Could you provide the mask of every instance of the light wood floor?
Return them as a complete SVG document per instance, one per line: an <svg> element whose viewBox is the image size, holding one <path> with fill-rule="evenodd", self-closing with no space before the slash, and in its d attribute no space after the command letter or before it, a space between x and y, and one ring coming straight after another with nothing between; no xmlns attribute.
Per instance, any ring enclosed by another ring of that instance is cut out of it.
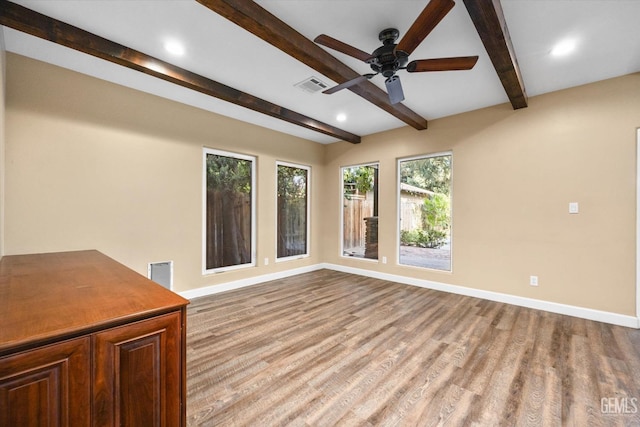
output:
<svg viewBox="0 0 640 427"><path fill-rule="evenodd" d="M640 335L640 331L559 315L327 270L319 271L194 300L188 308L187 418L189 426L411 426L418 425L539 426L640 425Z"/></svg>

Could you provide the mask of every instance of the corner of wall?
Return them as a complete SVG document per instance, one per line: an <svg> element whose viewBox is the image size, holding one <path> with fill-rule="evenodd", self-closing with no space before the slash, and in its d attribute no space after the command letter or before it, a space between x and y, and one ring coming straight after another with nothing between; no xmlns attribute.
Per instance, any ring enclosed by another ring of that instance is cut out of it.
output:
<svg viewBox="0 0 640 427"><path fill-rule="evenodd" d="M5 124L6 123L5 116L6 82L6 54L4 38L4 31L0 27L0 114L0 259L4 254L4 204L5 168L5 139L6 135Z"/></svg>
<svg viewBox="0 0 640 427"><path fill-rule="evenodd" d="M640 328L640 127L636 129L637 136L636 149L636 309L637 327Z"/></svg>

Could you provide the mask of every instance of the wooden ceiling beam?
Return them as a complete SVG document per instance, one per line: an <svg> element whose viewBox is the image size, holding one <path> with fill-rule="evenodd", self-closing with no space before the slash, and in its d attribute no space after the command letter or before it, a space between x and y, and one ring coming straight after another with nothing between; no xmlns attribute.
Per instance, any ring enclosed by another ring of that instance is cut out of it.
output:
<svg viewBox="0 0 640 427"><path fill-rule="evenodd" d="M210 96L220 99L284 121L352 143L360 143L361 137L317 120L207 78L114 42L6 0L0 0L0 24L108 61Z"/></svg>
<svg viewBox="0 0 640 427"><path fill-rule="evenodd" d="M500 80L514 109L525 108L529 104L515 53L508 30L501 5L499 0L464 0L465 5L497 73Z"/></svg>
<svg viewBox="0 0 640 427"><path fill-rule="evenodd" d="M348 67L329 53L253 1L249 0L196 0L201 4L238 25L334 81L340 84L352 79L357 78L360 74ZM366 79L361 83L347 88L350 90L414 128L420 130L427 128L428 121L402 104L391 104L387 93Z"/></svg>

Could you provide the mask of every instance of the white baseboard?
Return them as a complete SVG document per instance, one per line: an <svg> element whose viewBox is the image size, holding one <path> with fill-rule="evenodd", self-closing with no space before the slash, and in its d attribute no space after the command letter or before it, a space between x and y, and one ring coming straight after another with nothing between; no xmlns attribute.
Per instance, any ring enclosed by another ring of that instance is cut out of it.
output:
<svg viewBox="0 0 640 427"><path fill-rule="evenodd" d="M362 276L375 278L430 289L524 307L596 321L627 327L640 329L640 319L636 317L575 306L522 297L426 280L350 267L328 263L322 263L314 265L245 279L183 292L179 294L188 299L209 295L245 287L322 269L328 269Z"/></svg>
<svg viewBox="0 0 640 427"><path fill-rule="evenodd" d="M477 289L396 275L389 274L332 264L324 264L323 267L328 269L375 278L441 291L499 302L561 314L591 320L638 329L640 325L640 320L636 317L563 304Z"/></svg>
<svg viewBox="0 0 640 427"><path fill-rule="evenodd" d="M322 264L317 264L311 266L298 268L279 272L262 275L216 285L196 289L187 291L179 292L182 297L189 299L210 295L259 284L270 281L284 278L325 268Z"/></svg>

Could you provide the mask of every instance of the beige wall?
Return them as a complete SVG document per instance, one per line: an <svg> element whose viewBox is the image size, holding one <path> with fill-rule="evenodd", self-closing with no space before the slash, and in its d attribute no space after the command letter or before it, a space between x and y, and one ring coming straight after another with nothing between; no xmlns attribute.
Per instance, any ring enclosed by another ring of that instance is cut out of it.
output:
<svg viewBox="0 0 640 427"><path fill-rule="evenodd" d="M513 111L507 104L429 122L429 130L420 132L407 128L368 136L357 146L341 143L327 147L326 168L331 172L324 178L327 209L336 214L324 216L323 258L331 263L383 272L635 316L635 232L636 128L640 126L640 73L532 98L527 109ZM398 158L447 151L453 151L453 273L428 271L397 265L397 226L396 163ZM380 161L380 209L379 252L390 261L385 265L340 256L339 225L340 198L335 196L339 187L338 167L364 161ZM568 215L568 202L580 202L579 215ZM529 275L539 275L539 287L529 287Z"/></svg>
<svg viewBox="0 0 640 427"><path fill-rule="evenodd" d="M275 161L282 160L312 166L312 179L316 179L323 155L323 147L319 144L267 130L12 54L8 54L7 129L6 254L59 251L95 248L145 275L148 262L174 260L174 289L182 291L313 264L319 263L318 226L312 226L312 256L306 259L275 263ZM257 267L202 277L202 150L204 146L257 156L257 216ZM319 204L313 203L312 216L317 217ZM263 266L265 256L270 259L269 266Z"/></svg>
<svg viewBox="0 0 640 427"><path fill-rule="evenodd" d="M338 143L325 146L236 121L8 53L7 75L6 254L96 248L144 274L149 261L175 260L175 290L184 291L273 272L325 262L635 316L635 132L640 123L640 73L530 99L530 107L516 111L504 105L431 121L426 132L405 128L365 137L361 144ZM258 267L208 276L201 276L202 146L258 155ZM453 274L397 266L396 159L449 150L453 151ZM380 255L389 258L388 265L340 257L340 166L380 161ZM274 199L276 159L312 165L312 258L275 264ZM568 202L580 202L579 215L568 215ZM528 286L529 275L539 275L540 287ZM262 265L266 256L271 265Z"/></svg>

